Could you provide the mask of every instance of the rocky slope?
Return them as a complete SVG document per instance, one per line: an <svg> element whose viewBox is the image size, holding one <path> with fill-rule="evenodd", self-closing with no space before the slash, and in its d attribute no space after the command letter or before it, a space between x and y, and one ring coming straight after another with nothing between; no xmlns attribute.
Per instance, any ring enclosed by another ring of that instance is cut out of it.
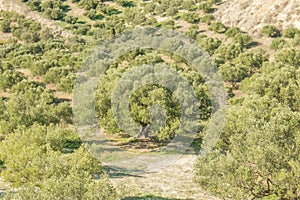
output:
<svg viewBox="0 0 300 200"><path fill-rule="evenodd" d="M258 33L264 25L268 24L272 24L276 26L281 29L292 25L300 29L300 0L225 0L214 15L226 25L231 26L235 26L239 27L243 30L253 34Z"/></svg>

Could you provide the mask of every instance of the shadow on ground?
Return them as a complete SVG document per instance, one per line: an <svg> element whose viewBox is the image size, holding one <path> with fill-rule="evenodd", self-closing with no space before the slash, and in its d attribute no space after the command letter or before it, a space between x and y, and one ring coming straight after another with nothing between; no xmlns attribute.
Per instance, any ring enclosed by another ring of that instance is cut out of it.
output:
<svg viewBox="0 0 300 200"><path fill-rule="evenodd" d="M144 196L139 196L133 197L135 196L130 197L126 197L121 199L122 200L186 200L188 199L183 199L171 198L167 198L151 195L148 195Z"/></svg>
<svg viewBox="0 0 300 200"><path fill-rule="evenodd" d="M109 177L109 178L113 178L128 177L138 177L142 178L144 176L137 175L133 173L135 172L142 172L138 170L136 171L129 171L131 172L124 170L126 169L121 168L105 166L104 168L107 173Z"/></svg>

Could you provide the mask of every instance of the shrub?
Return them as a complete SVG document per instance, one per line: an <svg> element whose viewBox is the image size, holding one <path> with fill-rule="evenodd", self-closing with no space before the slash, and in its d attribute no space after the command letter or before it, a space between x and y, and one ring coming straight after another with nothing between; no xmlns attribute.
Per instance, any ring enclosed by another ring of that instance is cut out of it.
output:
<svg viewBox="0 0 300 200"><path fill-rule="evenodd" d="M64 17L63 20L67 23L71 24L75 24L78 20L78 17L72 16L68 16L68 15Z"/></svg>
<svg viewBox="0 0 300 200"><path fill-rule="evenodd" d="M214 61L218 64L222 64L235 58L239 56L243 51L243 49L241 45L239 44L235 44L225 45L223 44L216 50L214 56L213 55Z"/></svg>
<svg viewBox="0 0 300 200"><path fill-rule="evenodd" d="M204 15L202 18L201 16L200 22L206 23L206 24L210 25L213 20L215 20L215 17L211 14L208 14Z"/></svg>
<svg viewBox="0 0 300 200"><path fill-rule="evenodd" d="M300 35L300 30L294 27L290 27L286 29L283 31L283 36L287 38L294 38L296 34Z"/></svg>
<svg viewBox="0 0 300 200"><path fill-rule="evenodd" d="M182 8L186 10L191 10L194 5L195 4L193 0L184 0L186 1L182 1Z"/></svg>
<svg viewBox="0 0 300 200"><path fill-rule="evenodd" d="M284 47L287 43L284 39L278 38L276 38L272 40L270 47L270 49L278 51L277 50L284 48Z"/></svg>
<svg viewBox="0 0 300 200"><path fill-rule="evenodd" d="M9 19L5 19L1 21L0 26L0 30L4 33L9 33L11 30L11 26L10 28L11 22Z"/></svg>
<svg viewBox="0 0 300 200"><path fill-rule="evenodd" d="M210 55L213 55L216 49L218 49L221 44L221 40L220 40L216 38L213 38L205 37L203 38L197 38L198 43L199 41L200 46L204 48Z"/></svg>
<svg viewBox="0 0 300 200"><path fill-rule="evenodd" d="M80 0L79 2L79 6L85 9L86 10L94 9L96 8L98 3L97 0Z"/></svg>
<svg viewBox="0 0 300 200"><path fill-rule="evenodd" d="M0 62L0 90L2 90L10 88L14 85L16 84L26 78L25 77L22 73L21 73L13 69L13 66L8 63Z"/></svg>
<svg viewBox="0 0 300 200"><path fill-rule="evenodd" d="M135 6L135 3L133 1L121 0L117 0L116 3L123 7L131 7Z"/></svg>
<svg viewBox="0 0 300 200"><path fill-rule="evenodd" d="M250 67L243 65L236 64L236 63L229 62L224 64L219 67L220 72L224 81L227 81L231 83L232 87L235 87L237 82L239 82L248 77L251 75L250 71Z"/></svg>
<svg viewBox="0 0 300 200"><path fill-rule="evenodd" d="M243 47L247 47L252 41L252 39L249 35L241 33L237 34L236 34L233 39L234 42L239 44Z"/></svg>
<svg viewBox="0 0 300 200"><path fill-rule="evenodd" d="M45 0L41 5L41 11L49 18L55 20L62 20L66 14L65 15L64 8L62 1L54 0Z"/></svg>
<svg viewBox="0 0 300 200"><path fill-rule="evenodd" d="M275 55L275 58L276 62L280 63L284 65L290 65L295 67L299 67L300 65L300 51L296 49L286 49L288 50L283 49L283 50L279 52L279 53Z"/></svg>
<svg viewBox="0 0 300 200"><path fill-rule="evenodd" d="M299 199L299 191L300 177L299 170L300 166L299 159L299 130L298 125L299 113L291 111L290 109L271 98L252 95L237 99L235 104L229 106L227 110L226 123L222 131L220 140L214 151L207 156L199 158L196 167L196 179L200 186L223 199L282 199Z"/></svg>
<svg viewBox="0 0 300 200"><path fill-rule="evenodd" d="M230 27L225 33L226 36L229 37L233 38L234 37L238 34L242 33L242 31L237 27Z"/></svg>
<svg viewBox="0 0 300 200"><path fill-rule="evenodd" d="M1 173L5 180L10 182L15 187L19 187L17 192L10 192L4 197L7 199L35 199L39 200L46 199L107 199L112 200L117 198L115 190L103 173L101 163L93 157L88 151L81 147L72 153L66 154L62 153L63 144L72 132L53 125L45 126L34 125L28 129L21 128L8 135L6 139L0 143L0 157L4 162L5 168ZM100 181L95 179L95 175L101 175Z"/></svg>
<svg viewBox="0 0 300 200"><path fill-rule="evenodd" d="M280 32L275 26L271 25L267 25L262 28L262 33L267 36L270 37L276 37L280 36Z"/></svg>
<svg viewBox="0 0 300 200"><path fill-rule="evenodd" d="M190 12L186 13L183 13L181 17L182 17L182 19L190 23L197 23L199 20L200 19L198 13Z"/></svg>
<svg viewBox="0 0 300 200"><path fill-rule="evenodd" d="M198 8L206 13L209 13L213 11L212 4L213 3L207 2L201 2L198 7Z"/></svg>
<svg viewBox="0 0 300 200"><path fill-rule="evenodd" d="M41 0L28 0L26 4L30 7L31 10L37 11L41 11Z"/></svg>
<svg viewBox="0 0 300 200"><path fill-rule="evenodd" d="M169 16L173 17L174 16L178 13L178 9L173 7L171 7L166 10L166 15Z"/></svg>
<svg viewBox="0 0 300 200"><path fill-rule="evenodd" d="M224 33L227 29L225 25L223 23L219 22L214 22L209 26L209 30L214 31L218 33Z"/></svg>

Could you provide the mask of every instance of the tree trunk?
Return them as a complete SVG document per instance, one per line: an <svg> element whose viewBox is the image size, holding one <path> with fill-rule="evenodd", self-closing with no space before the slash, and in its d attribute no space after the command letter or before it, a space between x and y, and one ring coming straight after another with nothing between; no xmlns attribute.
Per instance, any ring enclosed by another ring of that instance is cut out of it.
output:
<svg viewBox="0 0 300 200"><path fill-rule="evenodd" d="M145 138L149 137L149 125L147 124L142 124L142 127L139 133L136 137L139 138Z"/></svg>

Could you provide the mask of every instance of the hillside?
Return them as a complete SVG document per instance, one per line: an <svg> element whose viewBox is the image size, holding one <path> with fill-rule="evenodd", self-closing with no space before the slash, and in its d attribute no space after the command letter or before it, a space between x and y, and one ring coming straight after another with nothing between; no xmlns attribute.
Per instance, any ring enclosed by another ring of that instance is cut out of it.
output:
<svg viewBox="0 0 300 200"><path fill-rule="evenodd" d="M140 200L144 199L165 200L195 200L242 199L295 200L300 198L300 6L300 0L104 0L0 0L0 199L41 200L47 199L98 200Z"/></svg>
<svg viewBox="0 0 300 200"><path fill-rule="evenodd" d="M226 0L219 6L215 16L219 19L226 25L231 26L235 26L239 27L244 31L251 33L259 33L263 26L268 24L272 24L276 26L281 29L285 29L290 26L294 26L300 28L300 0L271 0L267 1L255 0Z"/></svg>

